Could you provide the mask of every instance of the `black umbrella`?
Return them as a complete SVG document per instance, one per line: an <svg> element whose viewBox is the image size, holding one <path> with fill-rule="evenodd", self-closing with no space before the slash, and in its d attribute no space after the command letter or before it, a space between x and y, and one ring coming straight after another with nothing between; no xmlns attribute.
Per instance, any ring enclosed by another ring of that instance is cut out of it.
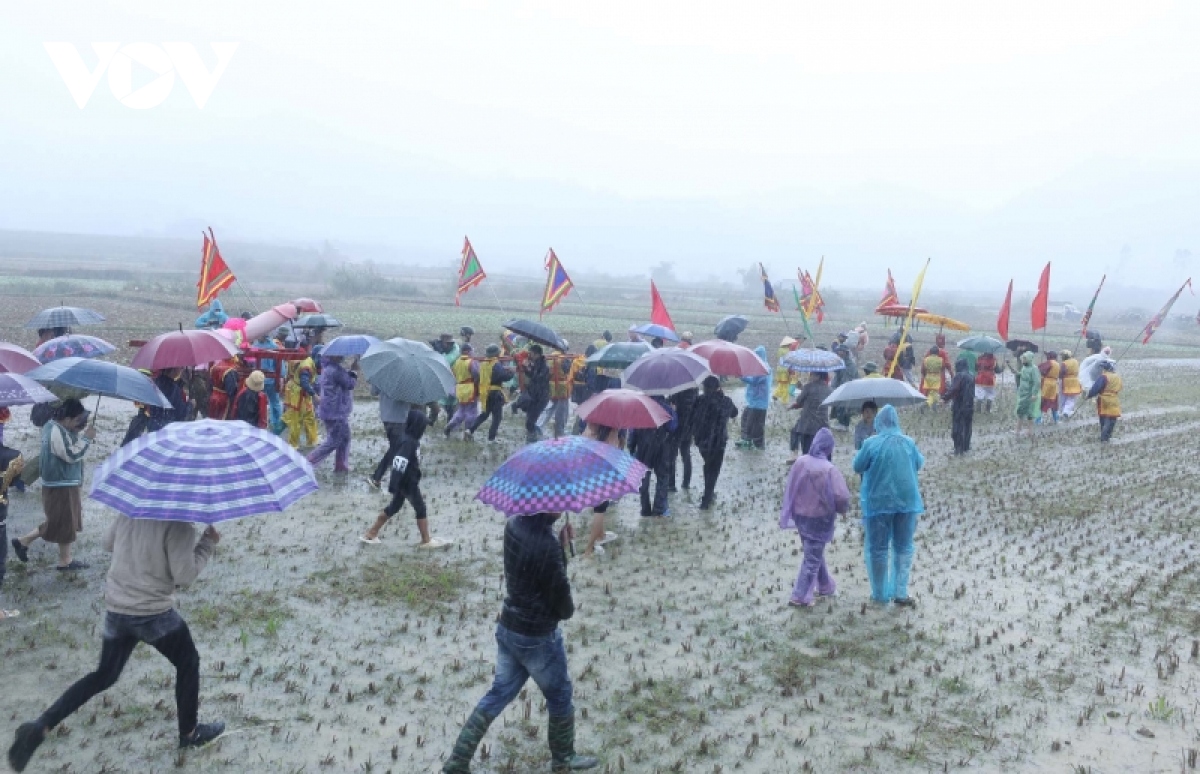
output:
<svg viewBox="0 0 1200 774"><path fill-rule="evenodd" d="M1022 350L1036 353L1040 351L1038 345L1026 340L1014 339L1006 342L1006 347L1014 352L1017 352Z"/></svg>
<svg viewBox="0 0 1200 774"><path fill-rule="evenodd" d="M92 310L76 307L61 306L43 310L36 315L25 325L26 329L67 328L99 323L105 320L104 316Z"/></svg>
<svg viewBox="0 0 1200 774"><path fill-rule="evenodd" d="M743 332L748 327L748 319L742 315L732 315L724 318L715 326L714 331L717 338L730 342L736 342L737 336Z"/></svg>
<svg viewBox="0 0 1200 774"><path fill-rule="evenodd" d="M334 328L341 327L344 325L335 318L327 314L308 314L293 323L293 327L298 328Z"/></svg>
<svg viewBox="0 0 1200 774"><path fill-rule="evenodd" d="M503 328L540 344L565 352L568 345L559 335L550 328L542 323L521 319L513 319L502 324Z"/></svg>

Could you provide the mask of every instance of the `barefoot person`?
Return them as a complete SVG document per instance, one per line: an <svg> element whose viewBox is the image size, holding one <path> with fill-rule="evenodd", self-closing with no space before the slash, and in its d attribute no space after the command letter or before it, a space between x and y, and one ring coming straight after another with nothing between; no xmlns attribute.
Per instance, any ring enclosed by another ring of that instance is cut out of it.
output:
<svg viewBox="0 0 1200 774"><path fill-rule="evenodd" d="M98 694L115 685L138 643L148 643L169 660L176 669L175 692L180 748L199 747L219 737L224 732L224 723L197 724L200 659L187 625L176 610L175 588L190 585L204 568L221 536L210 525L197 543L192 523L129 518L119 514L105 535L105 549L113 554L105 589L106 612L99 667L73 685L37 719L20 725L8 753L8 764L17 772L23 771L31 757L53 729Z"/></svg>
<svg viewBox="0 0 1200 774"><path fill-rule="evenodd" d="M66 572L86 569L88 565L72 559L72 547L82 527L82 512L81 489L83 477L83 460L96 435L95 426L86 426L89 413L78 399L70 399L63 402L56 419L47 422L41 433L40 469L42 481L42 499L45 521L29 534L12 541L12 548L21 562L28 562L28 548L38 537L46 542L58 544L59 550L58 570Z"/></svg>
<svg viewBox="0 0 1200 774"><path fill-rule="evenodd" d="M797 529L802 542L804 557L789 600L790 606L811 607L814 603L814 592L819 596L832 596L836 591L836 584L826 565L824 555L826 544L833 538L837 515L847 513L850 494L843 475L831 462L835 443L832 431L823 427L815 436L808 453L798 458L788 474L780 521L780 529Z"/></svg>
<svg viewBox="0 0 1200 774"><path fill-rule="evenodd" d="M410 410L404 428L404 432L393 459L388 491L393 495L391 501L379 514L373 526L359 539L363 542L374 545L380 544L379 534L385 524L400 511L406 501L412 504L421 541L418 547L431 549L445 547L449 543L430 536L425 503L419 487L421 477L420 460L420 443L429 421L424 411Z"/></svg>
<svg viewBox="0 0 1200 774"><path fill-rule="evenodd" d="M605 502L594 507L587 544L583 557L592 557L598 554L604 554L603 544L617 539L616 533L607 533L605 529L605 515L611 503ZM620 432L616 429L589 422L583 436L604 443L621 450L624 445Z"/></svg>
<svg viewBox="0 0 1200 774"><path fill-rule="evenodd" d="M916 475L925 461L913 440L901 432L895 407L888 405L880 411L875 422L877 434L866 441L853 459L853 470L862 476L860 499L863 521L866 562L873 600L885 604L891 602L907 607L915 604L907 589L914 553L913 539L919 515L925 511Z"/></svg>
<svg viewBox="0 0 1200 774"><path fill-rule="evenodd" d="M476 750L491 724L520 692L531 677L544 696L549 713L548 738L554 773L587 769L600 765L597 758L576 754L573 693L563 636L558 624L573 617L574 607L563 548L552 529L559 513L543 513L510 517L504 533L504 572L507 594L496 630L497 662L493 685L468 718L442 770L444 774L468 774Z"/></svg>

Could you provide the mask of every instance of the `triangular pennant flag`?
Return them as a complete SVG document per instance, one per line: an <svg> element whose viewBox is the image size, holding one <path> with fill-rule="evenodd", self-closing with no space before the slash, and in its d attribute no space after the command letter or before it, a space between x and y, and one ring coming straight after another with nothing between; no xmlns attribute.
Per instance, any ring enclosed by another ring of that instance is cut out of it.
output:
<svg viewBox="0 0 1200 774"><path fill-rule="evenodd" d="M997 321L997 332L1003 341L1007 341L1009 337L1009 328L1011 309L1013 282L1014 281L1010 280L1005 300L1001 308Z"/></svg>
<svg viewBox="0 0 1200 774"><path fill-rule="evenodd" d="M550 248L547 255L545 265L547 272L547 280L541 305L541 310L539 317L554 308L570 291L573 287L573 283L552 248Z"/></svg>
<svg viewBox="0 0 1200 774"><path fill-rule="evenodd" d="M468 238L464 236L464 244L462 252L458 282L455 298L455 304L460 306L460 296L483 281L486 275Z"/></svg>
<svg viewBox="0 0 1200 774"><path fill-rule="evenodd" d="M232 285L236 278L227 266L221 255L210 226L207 234L203 233L202 260L198 284L197 308L201 308L212 302L220 292Z"/></svg>
<svg viewBox="0 0 1200 774"><path fill-rule="evenodd" d="M1159 312L1147 323L1142 332L1143 337L1142 340L1143 345L1147 344L1161 325L1166 319L1171 309L1185 288L1192 286L1190 277L1179 289Z"/></svg>
<svg viewBox="0 0 1200 774"><path fill-rule="evenodd" d="M773 287L762 264L760 262L760 275L763 283L764 301L765 308L769 311L779 313L780 309Z"/></svg>
<svg viewBox="0 0 1200 774"><path fill-rule="evenodd" d="M881 308L900 304L894 279L889 268L888 270L888 277L884 292L882 297L876 308L877 312Z"/></svg>
<svg viewBox="0 0 1200 774"><path fill-rule="evenodd" d="M651 289L652 309L650 319L653 324L661 325L675 331L675 327L662 299L653 280L651 280Z"/></svg>

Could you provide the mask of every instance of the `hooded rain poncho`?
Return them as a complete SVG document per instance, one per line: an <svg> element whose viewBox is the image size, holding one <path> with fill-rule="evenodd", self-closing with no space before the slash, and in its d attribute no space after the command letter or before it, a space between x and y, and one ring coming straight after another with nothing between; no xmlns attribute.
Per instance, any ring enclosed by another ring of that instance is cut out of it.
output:
<svg viewBox="0 0 1200 774"><path fill-rule="evenodd" d="M862 475L860 502L864 520L876 515L901 513L918 514L925 512L916 473L923 467L924 459L913 440L901 432L895 407L888 405L881 409L875 420L876 435L867 439L853 460L853 470Z"/></svg>
<svg viewBox="0 0 1200 774"><path fill-rule="evenodd" d="M770 375L741 377L741 381L746 385L745 394L745 400L747 409L767 410L770 402ZM767 362L767 350L761 345L754 350L756 355L765 363Z"/></svg>
<svg viewBox="0 0 1200 774"><path fill-rule="evenodd" d="M850 495L843 474L830 462L835 443L832 431L823 427L816 435L808 453L799 457L790 470L786 484L779 526L783 529L798 528L803 536L808 528L819 522L823 529L817 539L828 540L831 535L835 514L847 512Z"/></svg>
<svg viewBox="0 0 1200 774"><path fill-rule="evenodd" d="M1041 377L1037 369L1034 365L1034 354L1026 351L1021 357L1022 367L1018 374L1017 407L1017 419L1024 419L1035 420L1040 416L1041 392L1040 393Z"/></svg>

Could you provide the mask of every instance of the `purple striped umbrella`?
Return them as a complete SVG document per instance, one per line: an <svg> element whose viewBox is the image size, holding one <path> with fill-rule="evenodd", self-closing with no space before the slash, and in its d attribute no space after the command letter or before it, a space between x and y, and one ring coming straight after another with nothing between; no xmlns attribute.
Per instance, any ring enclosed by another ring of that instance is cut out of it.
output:
<svg viewBox="0 0 1200 774"><path fill-rule="evenodd" d="M622 376L622 387L638 389L648 395L659 396L668 396L687 389L699 387L704 378L711 374L707 360L687 350L676 348L655 349L636 360L625 369Z"/></svg>
<svg viewBox="0 0 1200 774"><path fill-rule="evenodd" d="M145 435L119 450L103 464L94 476L91 497L133 518L210 524L270 512L280 512L318 488L311 466L281 438L242 422L204 420L190 423L174 423L161 430Z"/></svg>
<svg viewBox="0 0 1200 774"><path fill-rule="evenodd" d="M52 402L58 399L55 395L40 384L22 375L13 373L1 373L0 378L0 407L34 404Z"/></svg>
<svg viewBox="0 0 1200 774"><path fill-rule="evenodd" d="M647 468L628 454L607 444L576 435L527 445L501 465L476 495L476 499L501 511L507 516L541 513L578 512L638 490Z"/></svg>

